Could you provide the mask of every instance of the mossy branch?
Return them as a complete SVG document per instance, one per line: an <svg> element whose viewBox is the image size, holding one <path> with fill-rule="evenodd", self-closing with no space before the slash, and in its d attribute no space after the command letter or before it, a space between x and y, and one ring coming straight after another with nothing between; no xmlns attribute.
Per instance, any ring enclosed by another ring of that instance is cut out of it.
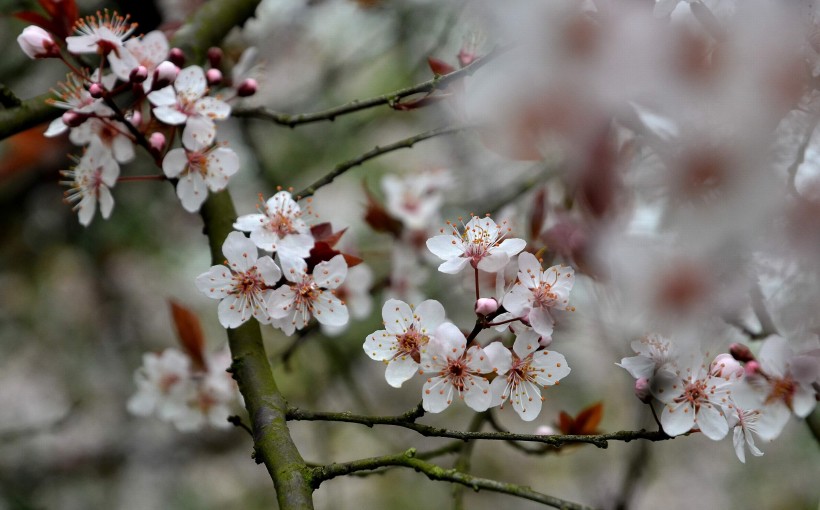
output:
<svg viewBox="0 0 820 510"><path fill-rule="evenodd" d="M398 466L411 468L426 475L431 480L449 482L469 487L476 491L485 490L502 493L534 501L556 508L567 510L593 510L590 507L560 499L552 496L537 492L525 486L472 476L456 469L447 469L421 459L417 457L415 449L410 449L401 454L368 458L358 460L346 463L336 463L325 466L314 468L313 475L314 486L318 488L322 482L339 476L347 475L362 471L370 471L389 466Z"/></svg>

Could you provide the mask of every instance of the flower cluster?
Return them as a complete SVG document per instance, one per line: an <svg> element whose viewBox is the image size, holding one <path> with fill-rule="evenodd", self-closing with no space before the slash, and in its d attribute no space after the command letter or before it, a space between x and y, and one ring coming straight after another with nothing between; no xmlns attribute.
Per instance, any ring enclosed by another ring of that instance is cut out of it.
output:
<svg viewBox="0 0 820 510"><path fill-rule="evenodd" d="M215 121L227 120L232 109L227 101L236 97L251 95L255 89L255 80L234 83L222 93L211 95L215 87L222 84L219 58L211 59L211 68L207 70L195 65L180 69L185 58L180 50L171 48L165 35L157 30L139 37L132 37L138 27L126 17L106 11L77 20L73 27L74 35L58 36L39 26L27 26L17 39L21 48L31 59L56 58L66 63L70 71L65 82L60 84L51 104L66 111L52 122L45 134L50 137L69 132L69 141L83 148L83 154L74 168L64 173L71 189L66 198L78 212L81 224L88 226L92 220L98 204L104 218L109 218L114 202L110 190L119 179L120 165L135 159L135 145L140 145L153 156L162 173L148 178L177 179L177 193L184 209L190 212L197 212L210 193L226 188L229 178L239 170L239 157L223 142L217 142ZM98 68L89 68L81 57L86 54L100 55ZM124 107L114 98L130 90L133 100ZM181 132L181 147L173 149L168 141L174 139L176 130Z"/></svg>
<svg viewBox="0 0 820 510"><path fill-rule="evenodd" d="M479 297L474 307L481 329L509 330L516 335L511 349L498 339L482 347L475 340L475 333L468 339L457 326L446 320L444 307L436 300L427 300L414 307L398 299L389 299L381 310L385 328L366 337L363 348L369 357L387 364L385 378L390 386L399 387L417 373L425 378L422 396L424 409L430 412L442 412L457 398L479 412L495 406L502 408L509 402L521 419L531 421L539 415L543 399L540 388L554 385L569 374L570 369L563 355L545 348L552 340L555 310L573 310L568 304L569 294L573 286L574 271L570 267L554 266L545 271L535 256L523 251L527 242L518 238L505 238L511 230L498 225L489 217L473 217L460 233L454 226L452 234L433 236L426 243L431 252L443 260L438 271L454 274L471 265L479 285L478 271L503 274L508 265L515 262L519 270L516 283L500 299Z"/></svg>
<svg viewBox="0 0 820 510"><path fill-rule="evenodd" d="M230 355L225 349L205 358L205 366L198 366L189 355L175 348L168 348L159 354L147 353L143 355L143 364L135 373L134 378L138 391L127 402L128 411L139 416L148 416L154 414L163 421L172 422L179 431L197 431L207 424L221 429L231 427L228 418L234 405L239 402L239 393L235 382L226 371L230 363Z"/></svg>
<svg viewBox="0 0 820 510"><path fill-rule="evenodd" d="M330 243L315 236L302 218L302 209L288 191L280 191L262 204L263 213L243 215L238 218L233 226L240 231L230 232L223 245L223 253L226 258L226 265L215 265L197 278L196 284L200 291L214 299L219 299L218 314L220 322L225 328L237 328L252 317L263 324L271 324L289 335L306 327L313 316L323 326L339 329L348 323L349 313L346 303L337 295L345 281L349 265L345 256L332 248L340 234L334 235ZM257 256L260 249L273 255ZM251 232L249 239L241 231ZM367 290L359 288L357 295ZM316 231L325 229L323 224ZM278 266L272 256L278 259Z"/></svg>
<svg viewBox="0 0 820 510"><path fill-rule="evenodd" d="M756 358L747 347L737 344L733 345L732 352L720 354L709 363L703 354L686 354L667 338L657 335L649 335L632 344L637 356L624 358L619 365L636 378L635 390L638 397L652 406L656 402L663 406L660 422L666 434L674 437L697 429L710 439L720 440L733 430L733 442L737 457L744 463L746 446L755 457L764 454L756 447L754 435L767 442L778 437L792 414L801 418L806 417L816 406L815 385L820 373L820 351L816 350L796 354L784 337L772 336L764 342Z"/></svg>

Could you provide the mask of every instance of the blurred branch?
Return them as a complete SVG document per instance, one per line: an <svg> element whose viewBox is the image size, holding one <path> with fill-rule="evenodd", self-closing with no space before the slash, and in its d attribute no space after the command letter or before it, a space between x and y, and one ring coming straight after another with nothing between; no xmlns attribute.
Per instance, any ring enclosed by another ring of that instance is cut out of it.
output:
<svg viewBox="0 0 820 510"><path fill-rule="evenodd" d="M232 357L231 372L237 381L250 417L256 460L264 463L274 483L280 508L285 509L313 509L310 471L290 437L285 414L287 406L276 384L263 344L259 323L252 319L236 329L228 329L227 333ZM227 191L211 194L204 204L200 212L204 222L204 233L207 235L213 263L220 264L224 258L222 251L222 243L231 231L236 215L234 205Z"/></svg>
<svg viewBox="0 0 820 510"><path fill-rule="evenodd" d="M509 441L521 441L541 443L559 447L565 444L583 443L592 444L600 448L608 448L608 441L623 441L627 442L639 439L651 441L661 441L673 439L661 431L622 431L605 434L589 435L540 435L518 434L503 432L484 432L460 431L447 429L416 423L415 419L424 413L419 414L417 409L399 416L370 416L358 415L347 412L318 412L308 411L292 407L288 407L286 415L288 420L297 421L327 421L355 423L372 427L376 425L386 425L402 427L413 430L426 437L448 437L465 441L477 439Z"/></svg>
<svg viewBox="0 0 820 510"><path fill-rule="evenodd" d="M469 129L471 126L464 125L439 128L429 131L383 146L377 146L373 149L357 157L339 164L330 172L303 190L300 191L294 195L299 198L304 198L313 195L319 188L332 182L337 177L349 170L364 163L369 160L396 150L413 147L417 143L424 140L436 137L455 133Z"/></svg>
<svg viewBox="0 0 820 510"><path fill-rule="evenodd" d="M455 81L470 75L495 57L507 51L510 47L501 47L493 50L464 67L445 75L439 75L430 80L408 87L367 99L355 100L340 106L317 112L292 115L274 111L264 107L236 109L232 112L232 116L253 118L270 121L276 124L293 128L299 125L323 121L332 121L339 116L383 105L398 105L401 99L417 94L428 93L445 88Z"/></svg>
<svg viewBox="0 0 820 510"><path fill-rule="evenodd" d="M454 466L454 469L461 472L467 472L470 468L472 451L475 443L467 441L460 450L458 457ZM453 500L453 510L464 510L464 485L454 485L451 492ZM490 413L488 410L484 412L475 414L468 428L469 431L479 431Z"/></svg>
<svg viewBox="0 0 820 510"><path fill-rule="evenodd" d="M171 45L183 49L191 61L198 62L203 61L208 48L220 43L233 28L241 25L253 15L260 0L232 0L230 1L213 1L205 3L177 32L172 40ZM0 140L53 119L62 114L63 110L46 103L46 99L52 97L51 92L22 101L19 106L0 110Z"/></svg>
<svg viewBox="0 0 820 510"><path fill-rule="evenodd" d="M318 487L323 481L361 471L367 471L387 466L397 466L408 467L423 473L431 480L446 481L463 485L471 488L476 491L483 489L507 494L534 501L556 508L571 510L588 510L592 508L534 491L528 487L483 478L475 477L455 469L446 469L436 465L417 458L415 449L409 449L405 453L389 456L375 457L357 460L347 463L336 463L315 469L313 473L314 487Z"/></svg>

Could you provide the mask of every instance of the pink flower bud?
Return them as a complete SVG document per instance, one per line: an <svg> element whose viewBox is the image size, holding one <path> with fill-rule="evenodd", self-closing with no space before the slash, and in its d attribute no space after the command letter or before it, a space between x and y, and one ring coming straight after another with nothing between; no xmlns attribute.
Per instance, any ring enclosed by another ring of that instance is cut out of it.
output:
<svg viewBox="0 0 820 510"><path fill-rule="evenodd" d="M129 79L130 83L141 83L148 79L148 71L145 66L139 65L130 72Z"/></svg>
<svg viewBox="0 0 820 510"><path fill-rule="evenodd" d="M73 128L79 126L83 123L88 119L88 115L69 110L62 115L61 119L66 126Z"/></svg>
<svg viewBox="0 0 820 510"><path fill-rule="evenodd" d="M482 315L487 315L492 313L498 310L499 306L498 302L493 298L479 298L475 304L475 313Z"/></svg>
<svg viewBox="0 0 820 510"><path fill-rule="evenodd" d="M726 353L721 353L713 361L710 368L710 372L712 376L726 378L735 375L739 377L743 375L744 370L740 363L730 354Z"/></svg>
<svg viewBox="0 0 820 510"><path fill-rule="evenodd" d="M168 60L170 60L174 64L179 67L183 67L185 64L185 55L183 51L179 48L172 48L169 52Z"/></svg>
<svg viewBox="0 0 820 510"><path fill-rule="evenodd" d="M166 143L166 138L164 134L159 132L155 132L150 135L148 140L151 151L157 154L160 154L164 148Z"/></svg>
<svg viewBox="0 0 820 510"><path fill-rule="evenodd" d="M553 341L553 339L551 336L545 337L542 336L539 340L539 342L540 346L545 348L550 346Z"/></svg>
<svg viewBox="0 0 820 510"><path fill-rule="evenodd" d="M92 83L89 87L89 93L92 98L98 99L104 96L105 90L102 84L97 82L98 83Z"/></svg>
<svg viewBox="0 0 820 510"><path fill-rule="evenodd" d="M650 403L652 399L649 382L647 378L640 378L636 380L634 390L636 397L644 403Z"/></svg>
<svg viewBox="0 0 820 510"><path fill-rule="evenodd" d="M137 111L133 111L128 119L131 124L135 127L139 127L142 122L142 116L141 112Z"/></svg>
<svg viewBox="0 0 820 510"><path fill-rule="evenodd" d="M756 377L761 373L761 369L760 364L756 361L748 361L744 367L745 373L747 377Z"/></svg>
<svg viewBox="0 0 820 510"><path fill-rule="evenodd" d="M237 89L237 95L240 97L248 97L253 95L256 93L258 86L257 81L251 78L247 78L241 83Z"/></svg>
<svg viewBox="0 0 820 510"><path fill-rule="evenodd" d="M223 76L220 70L214 68L210 68L205 73L207 81L210 86L214 86L219 84L222 80Z"/></svg>
<svg viewBox="0 0 820 510"><path fill-rule="evenodd" d="M207 56L209 63L212 68L217 68L220 66L223 55L221 48L217 47L210 47L207 52Z"/></svg>
<svg viewBox="0 0 820 510"><path fill-rule="evenodd" d="M465 67L473 62L478 56L472 51L465 49L467 48L463 48L458 52L457 58L461 67Z"/></svg>
<svg viewBox="0 0 820 510"><path fill-rule="evenodd" d="M60 53L59 48L49 33L40 27L34 26L27 26L17 38L18 43L25 54L32 59L49 58L59 57Z"/></svg>
<svg viewBox="0 0 820 510"><path fill-rule="evenodd" d="M170 85L175 81L180 71L179 67L170 61L162 61L156 68L154 72L154 79L152 85L152 90L158 90Z"/></svg>
<svg viewBox="0 0 820 510"><path fill-rule="evenodd" d="M739 343L732 343L730 346L729 352L734 359L741 362L749 362L755 360L755 356L747 346L743 344Z"/></svg>

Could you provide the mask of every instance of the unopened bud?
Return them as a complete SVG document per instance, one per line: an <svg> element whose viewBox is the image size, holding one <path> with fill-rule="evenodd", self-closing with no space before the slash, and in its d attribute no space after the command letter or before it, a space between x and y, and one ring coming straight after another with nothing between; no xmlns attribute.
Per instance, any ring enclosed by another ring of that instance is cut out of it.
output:
<svg viewBox="0 0 820 510"><path fill-rule="evenodd" d="M237 89L237 95L240 97L248 97L254 95L258 89L258 85L255 79L249 78L241 82L241 83Z"/></svg>
<svg viewBox="0 0 820 510"><path fill-rule="evenodd" d="M729 348L729 352L734 359L741 362L746 362L755 361L756 358L749 348L745 345L740 343L732 343Z"/></svg>
<svg viewBox="0 0 820 510"><path fill-rule="evenodd" d="M169 52L168 61L169 59L172 63L181 68L185 65L185 55L183 51L179 48L172 48Z"/></svg>
<svg viewBox="0 0 820 510"><path fill-rule="evenodd" d="M552 336L543 336L539 338L539 345L544 348L548 347L552 344L553 340Z"/></svg>
<svg viewBox="0 0 820 510"><path fill-rule="evenodd" d="M92 98L98 99L104 96L105 90L102 84L98 82L92 83L89 87L88 91Z"/></svg>
<svg viewBox="0 0 820 510"><path fill-rule="evenodd" d="M205 75L208 83L210 86L214 86L220 84L222 80L223 76L220 70L215 68L211 68L206 71Z"/></svg>
<svg viewBox="0 0 820 510"><path fill-rule="evenodd" d="M161 153L165 146L166 142L166 138L164 134L159 132L153 132L148 139L150 150L157 155L161 154Z"/></svg>
<svg viewBox="0 0 820 510"><path fill-rule="evenodd" d="M761 368L758 362L753 360L746 363L744 367L744 370L747 377L753 377L758 376L761 372Z"/></svg>
<svg viewBox="0 0 820 510"><path fill-rule="evenodd" d="M132 126L137 127L139 127L142 122L142 116L141 112L135 110L135 111L132 112L128 118L128 120Z"/></svg>
<svg viewBox="0 0 820 510"><path fill-rule="evenodd" d="M180 71L178 66L170 61L163 61L155 68L152 86L152 90L158 90L173 84Z"/></svg>
<svg viewBox="0 0 820 510"><path fill-rule="evenodd" d="M652 397L650 389L650 384L647 378L640 378L636 380L634 390L635 396L644 403L649 403L652 401Z"/></svg>
<svg viewBox="0 0 820 510"><path fill-rule="evenodd" d="M499 306L498 302L493 298L479 298L475 304L475 313L482 315L488 315L498 310Z"/></svg>
<svg viewBox="0 0 820 510"><path fill-rule="evenodd" d="M141 83L148 79L148 71L145 66L139 65L130 72L129 77L129 81L132 83Z"/></svg>
<svg viewBox="0 0 820 510"><path fill-rule="evenodd" d="M713 361L710 368L711 376L728 378L735 374L738 378L743 375L744 370L739 361L734 358L731 354L723 353L717 356Z"/></svg>
<svg viewBox="0 0 820 510"><path fill-rule="evenodd" d="M477 56L473 51L469 51L463 48L458 52L457 58L461 67L465 67L470 64L475 60L476 60Z"/></svg>
<svg viewBox="0 0 820 510"><path fill-rule="evenodd" d="M71 128L78 127L88 119L88 115L80 113L73 111L66 111L61 117L61 119L65 125Z"/></svg>
<svg viewBox="0 0 820 510"><path fill-rule="evenodd" d="M217 68L220 66L223 55L221 48L217 47L212 47L208 49L207 54L208 62L212 68Z"/></svg>
<svg viewBox="0 0 820 510"><path fill-rule="evenodd" d="M52 58L59 57L60 53L59 48L53 39L50 33L39 27L35 26L27 26L17 38L18 43L25 54L33 59Z"/></svg>

